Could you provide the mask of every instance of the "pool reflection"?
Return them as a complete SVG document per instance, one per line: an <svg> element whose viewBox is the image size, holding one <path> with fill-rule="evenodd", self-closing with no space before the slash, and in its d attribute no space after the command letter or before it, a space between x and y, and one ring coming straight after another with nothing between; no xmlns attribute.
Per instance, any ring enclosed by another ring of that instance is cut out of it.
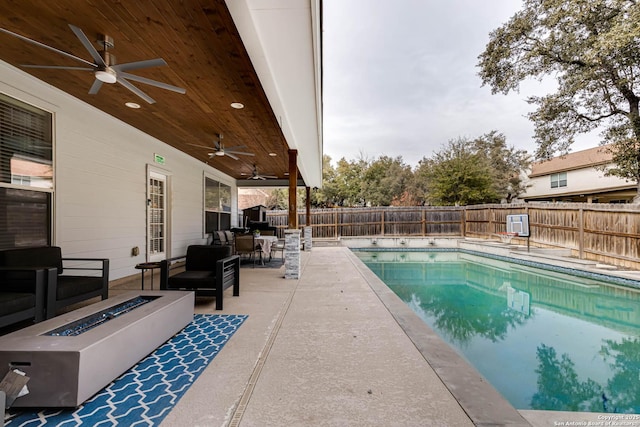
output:
<svg viewBox="0 0 640 427"><path fill-rule="evenodd" d="M576 277L554 271L544 270L467 253L451 252L355 252L376 274L432 328L474 366L518 409L640 413L640 298L637 290L607 284L601 281Z"/></svg>

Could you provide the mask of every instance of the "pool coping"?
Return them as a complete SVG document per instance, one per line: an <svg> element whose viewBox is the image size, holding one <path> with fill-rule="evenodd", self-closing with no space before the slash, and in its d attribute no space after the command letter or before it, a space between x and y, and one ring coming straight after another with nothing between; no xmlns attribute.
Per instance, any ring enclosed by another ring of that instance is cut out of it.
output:
<svg viewBox="0 0 640 427"><path fill-rule="evenodd" d="M380 279L350 250L348 255L351 261L415 346L443 383L455 398L465 412L476 426L532 426L529 422L473 367L460 356L427 325Z"/></svg>

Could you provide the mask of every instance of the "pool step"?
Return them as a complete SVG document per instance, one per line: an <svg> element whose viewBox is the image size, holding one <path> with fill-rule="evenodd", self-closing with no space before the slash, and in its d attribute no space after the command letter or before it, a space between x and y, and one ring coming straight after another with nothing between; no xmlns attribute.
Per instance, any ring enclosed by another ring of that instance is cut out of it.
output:
<svg viewBox="0 0 640 427"><path fill-rule="evenodd" d="M558 252L552 252L553 250L524 252L523 250L514 250L509 253L516 258L536 260L543 262L541 258L545 260L554 261L554 264L569 268L575 268L578 266L583 268L588 267L596 267L598 263L592 260L587 260L575 258L568 255L562 255L568 251L558 250Z"/></svg>

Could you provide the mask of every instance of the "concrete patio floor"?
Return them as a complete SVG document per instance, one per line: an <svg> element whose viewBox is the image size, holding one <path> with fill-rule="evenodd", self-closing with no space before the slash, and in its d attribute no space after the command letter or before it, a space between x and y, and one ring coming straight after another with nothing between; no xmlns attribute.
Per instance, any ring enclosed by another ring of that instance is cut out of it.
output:
<svg viewBox="0 0 640 427"><path fill-rule="evenodd" d="M163 421L162 426L527 426L550 426L569 421L596 421L598 414L568 413L537 411L517 411L429 328L345 247L314 247L312 251L302 253L302 274L299 280L284 280L284 269L242 268L240 297L232 297L230 288L225 294L224 311L215 311L214 300L197 299L195 313L249 314L246 321ZM125 287L114 288L112 294L116 293Z"/></svg>

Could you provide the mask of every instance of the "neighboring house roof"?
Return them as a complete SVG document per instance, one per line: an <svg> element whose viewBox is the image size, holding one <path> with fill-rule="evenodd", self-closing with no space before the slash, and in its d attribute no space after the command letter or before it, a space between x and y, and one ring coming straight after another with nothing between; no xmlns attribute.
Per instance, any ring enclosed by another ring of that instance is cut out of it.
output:
<svg viewBox="0 0 640 427"><path fill-rule="evenodd" d="M238 209L241 211L248 208L258 205L264 206L267 200L270 196L270 192L259 189L252 189L238 188Z"/></svg>
<svg viewBox="0 0 640 427"><path fill-rule="evenodd" d="M547 175L555 173L595 166L610 163L612 159L612 154L606 150L611 146L607 145L584 150L553 158L549 160L533 163L531 169L530 178Z"/></svg>

